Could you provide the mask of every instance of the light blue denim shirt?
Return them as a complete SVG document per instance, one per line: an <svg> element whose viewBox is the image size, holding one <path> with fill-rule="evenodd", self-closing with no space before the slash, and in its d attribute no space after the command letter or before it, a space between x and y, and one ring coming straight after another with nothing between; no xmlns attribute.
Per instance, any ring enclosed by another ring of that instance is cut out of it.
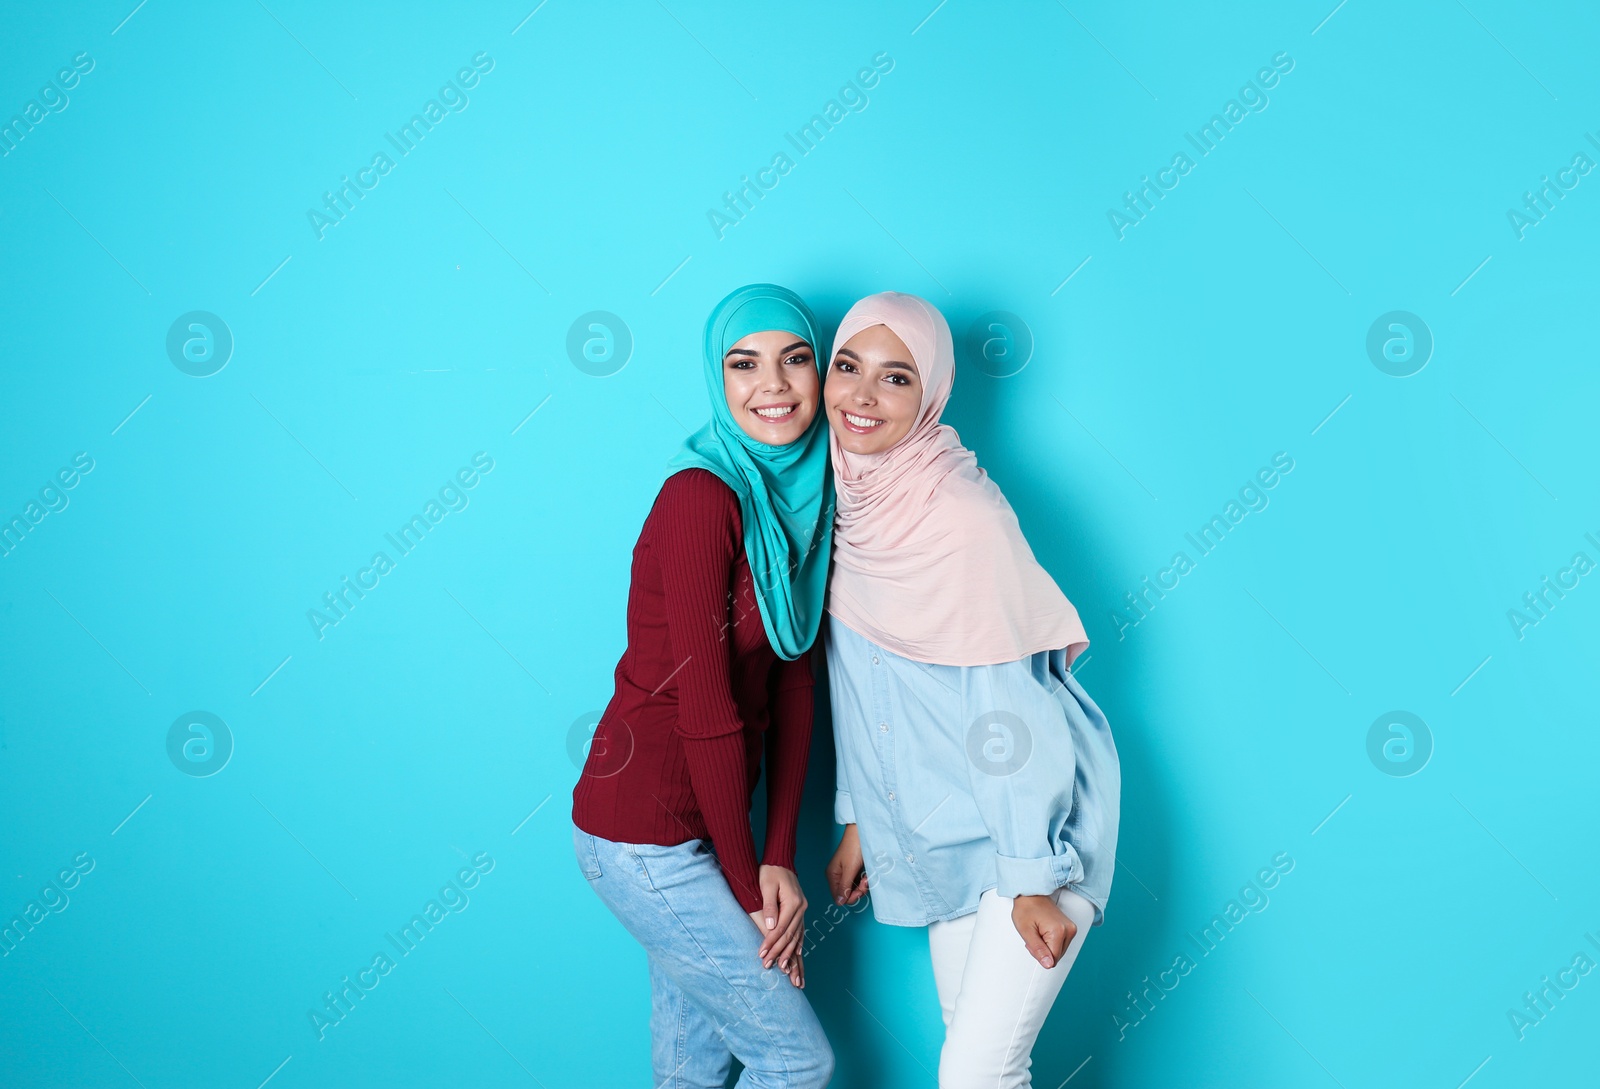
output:
<svg viewBox="0 0 1600 1089"><path fill-rule="evenodd" d="M836 822L859 826L874 916L886 925L921 926L975 912L982 892L992 888L1002 896L1043 895L1068 885L1095 905L1095 925L1100 925L1113 876L1120 801L1120 764L1106 719L1067 667L1065 650L1048 651L1000 665L963 667L923 664L891 653L830 616L826 644L837 756Z"/></svg>

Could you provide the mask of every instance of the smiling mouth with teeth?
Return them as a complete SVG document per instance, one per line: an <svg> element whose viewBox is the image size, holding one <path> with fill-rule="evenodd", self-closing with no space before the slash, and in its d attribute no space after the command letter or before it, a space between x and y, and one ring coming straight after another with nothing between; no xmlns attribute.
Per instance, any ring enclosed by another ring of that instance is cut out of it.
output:
<svg viewBox="0 0 1600 1089"><path fill-rule="evenodd" d="M793 404L785 406L777 406L758 408L753 410L757 415L766 420L773 421L786 419L793 415L798 406Z"/></svg>
<svg viewBox="0 0 1600 1089"><path fill-rule="evenodd" d="M873 428L885 422L882 420L858 416L847 411L843 413L846 420L855 427L862 428Z"/></svg>

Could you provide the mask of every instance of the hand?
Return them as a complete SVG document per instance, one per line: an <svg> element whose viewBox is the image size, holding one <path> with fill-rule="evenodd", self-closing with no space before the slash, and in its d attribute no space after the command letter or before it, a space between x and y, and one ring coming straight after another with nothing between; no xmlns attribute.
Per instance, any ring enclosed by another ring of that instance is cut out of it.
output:
<svg viewBox="0 0 1600 1089"><path fill-rule="evenodd" d="M1057 906L1052 896L1030 895L1016 897L1013 902L1012 921L1024 941L1029 953L1046 969L1053 968L1077 933L1077 927Z"/></svg>
<svg viewBox="0 0 1600 1089"><path fill-rule="evenodd" d="M789 957L787 973L791 984L798 989L804 989L803 953L797 950Z"/></svg>
<svg viewBox="0 0 1600 1089"><path fill-rule="evenodd" d="M841 840L825 871L830 891L837 905L855 905L868 891L868 881L864 866L863 854L856 824L847 824Z"/></svg>
<svg viewBox="0 0 1600 1089"><path fill-rule="evenodd" d="M749 914L763 938L758 954L764 967L771 968L775 962L797 987L803 987L803 971L798 960L805 932L804 911L808 903L793 870L763 864L759 871L759 882L763 896L763 909Z"/></svg>

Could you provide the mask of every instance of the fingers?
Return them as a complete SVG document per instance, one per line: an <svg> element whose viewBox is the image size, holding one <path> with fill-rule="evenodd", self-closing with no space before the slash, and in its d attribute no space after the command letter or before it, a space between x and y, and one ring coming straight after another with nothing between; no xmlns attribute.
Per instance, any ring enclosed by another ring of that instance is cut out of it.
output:
<svg viewBox="0 0 1600 1089"><path fill-rule="evenodd" d="M835 902L841 905L852 905L858 902L868 891L866 871L862 867L852 878L847 880L841 872L839 884L833 888Z"/></svg>
<svg viewBox="0 0 1600 1089"><path fill-rule="evenodd" d="M826 868L825 873L831 897L838 903L843 903L849 892L848 882L845 873L846 868L843 860L836 855Z"/></svg>
<svg viewBox="0 0 1600 1089"><path fill-rule="evenodd" d="M803 929L803 919L807 901L796 877L789 871L775 870L772 875L771 887L767 888L764 881L764 892L766 896L765 917L772 917L773 926L764 932L759 954L765 966L770 967L779 956L779 951L789 945L792 933Z"/></svg>
<svg viewBox="0 0 1600 1089"><path fill-rule="evenodd" d="M1055 957L1059 960L1073 940L1077 932L1077 926L1068 918L1064 918L1060 938L1060 944L1053 947Z"/></svg>
<svg viewBox="0 0 1600 1089"><path fill-rule="evenodd" d="M797 953L789 962L788 975L791 983L798 989L804 989L804 975L803 958Z"/></svg>
<svg viewBox="0 0 1600 1089"><path fill-rule="evenodd" d="M790 973L793 959L799 956L803 947L803 941L805 930L803 917L797 916L786 931L775 941L772 956L780 970Z"/></svg>
<svg viewBox="0 0 1600 1089"><path fill-rule="evenodd" d="M763 875L761 882L761 888L763 896L763 904L762 913L764 921L763 934L773 931L776 927L779 910L778 904L779 896L779 883L776 878Z"/></svg>
<svg viewBox="0 0 1600 1089"><path fill-rule="evenodd" d="M762 954L764 963L769 968L774 962L783 970L787 971L787 960L799 947L804 931L804 902L802 901L798 908L788 911L780 929L765 941Z"/></svg>
<svg viewBox="0 0 1600 1089"><path fill-rule="evenodd" d="M1040 932L1041 938L1046 948L1046 957L1040 962L1048 969L1058 962L1065 947L1064 930L1052 922L1041 928Z"/></svg>
<svg viewBox="0 0 1600 1089"><path fill-rule="evenodd" d="M1077 927L1063 912L1052 912L1052 917L1040 926L1041 934L1048 947L1053 963L1059 961L1076 934Z"/></svg>
<svg viewBox="0 0 1600 1089"><path fill-rule="evenodd" d="M846 826L844 833L826 870L830 894L835 903L841 905L850 905L859 901L866 892L865 874L862 850L856 826L852 824Z"/></svg>
<svg viewBox="0 0 1600 1089"><path fill-rule="evenodd" d="M1058 961L1065 944L1059 922L1046 916L1042 918L1033 912L1025 912L1013 915L1013 923L1022 939L1029 954L1045 969L1053 968Z"/></svg>
<svg viewBox="0 0 1600 1089"><path fill-rule="evenodd" d="M1038 926L1030 923L1027 929L1022 935L1028 952L1046 969L1052 968L1056 962L1056 958L1052 953L1048 939Z"/></svg>
<svg viewBox="0 0 1600 1089"><path fill-rule="evenodd" d="M763 867L760 876L760 886L763 898L763 907L756 912L751 913L762 936L762 940L758 953L764 964L770 966L770 952L778 915L779 882L775 875Z"/></svg>
<svg viewBox="0 0 1600 1089"><path fill-rule="evenodd" d="M778 912L776 925L772 932L774 936L766 943L769 949L778 947L783 941L777 936L787 934L799 918L803 916L807 903L797 881L788 881L779 887L777 896Z"/></svg>
<svg viewBox="0 0 1600 1089"><path fill-rule="evenodd" d="M1077 934L1077 925L1063 913L1051 897L1040 895L1026 895L1015 898L1012 911L1012 920L1029 953L1046 969L1054 967L1064 955L1066 950Z"/></svg>
<svg viewBox="0 0 1600 1089"><path fill-rule="evenodd" d="M1030 952L1046 970L1055 966L1060 960L1076 933L1076 925L1064 917L1059 920L1053 920L1032 926L1036 939L1024 938Z"/></svg>

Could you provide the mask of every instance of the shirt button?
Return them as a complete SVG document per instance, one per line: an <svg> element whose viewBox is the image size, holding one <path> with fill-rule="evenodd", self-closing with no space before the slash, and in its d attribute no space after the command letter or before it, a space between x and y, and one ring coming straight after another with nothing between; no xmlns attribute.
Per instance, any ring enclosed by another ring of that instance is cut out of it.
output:
<svg viewBox="0 0 1600 1089"><path fill-rule="evenodd" d="M897 797L894 791L889 791L887 796L889 800L893 801Z"/></svg>
<svg viewBox="0 0 1600 1089"><path fill-rule="evenodd" d="M881 732L889 732L889 727L886 722L880 722L879 727Z"/></svg>
<svg viewBox="0 0 1600 1089"><path fill-rule="evenodd" d="M872 658L872 664L877 665L881 662L878 656L874 655Z"/></svg>
<svg viewBox="0 0 1600 1089"><path fill-rule="evenodd" d="M908 854L905 856L907 863L914 863L915 859L914 854Z"/></svg>

